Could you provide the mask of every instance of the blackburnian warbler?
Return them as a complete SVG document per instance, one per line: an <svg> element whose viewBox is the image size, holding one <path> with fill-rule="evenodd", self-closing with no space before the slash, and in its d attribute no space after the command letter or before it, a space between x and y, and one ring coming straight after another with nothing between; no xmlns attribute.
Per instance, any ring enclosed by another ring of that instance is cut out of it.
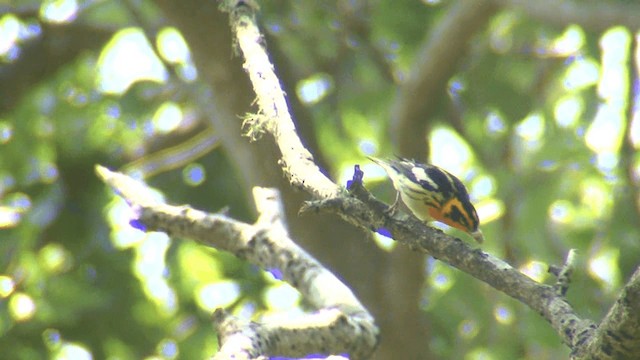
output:
<svg viewBox="0 0 640 360"><path fill-rule="evenodd" d="M484 238L479 226L479 220L475 209L470 200L467 190L461 181L448 172L436 166L423 164L404 159L392 160L385 160L369 157L373 161L384 168L390 178L397 193L392 209L396 209L400 197L405 204L417 218L423 221L435 220L469 233L478 243L482 243Z"/></svg>

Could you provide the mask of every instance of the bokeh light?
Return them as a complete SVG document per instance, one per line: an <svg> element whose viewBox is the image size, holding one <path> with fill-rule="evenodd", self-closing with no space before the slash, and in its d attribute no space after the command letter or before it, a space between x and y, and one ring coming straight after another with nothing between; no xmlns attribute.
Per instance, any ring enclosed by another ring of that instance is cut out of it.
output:
<svg viewBox="0 0 640 360"><path fill-rule="evenodd" d="M562 83L565 89L569 91L578 91L591 86L595 85L600 78L600 66L598 62L592 58L580 57L575 57L567 68L563 80L562 78Z"/></svg>
<svg viewBox="0 0 640 360"><path fill-rule="evenodd" d="M102 92L110 94L121 94L127 90L132 84L138 81L145 80L160 82L166 81L168 74L162 63L156 56L146 38L141 30L136 28L127 28L119 31L105 47L98 62L98 87Z"/></svg>
<svg viewBox="0 0 640 360"><path fill-rule="evenodd" d="M62 345L60 349L51 359L58 360L67 360L71 359L76 360L92 360L93 356L89 350L83 345L77 343L67 342Z"/></svg>
<svg viewBox="0 0 640 360"><path fill-rule="evenodd" d="M20 31L21 24L19 19L15 15L9 14L5 14L0 19L0 56L6 56L9 51L16 46L16 42Z"/></svg>
<svg viewBox="0 0 640 360"><path fill-rule="evenodd" d="M535 281L541 283L547 278L548 274L548 265L544 263L534 260L530 260L519 268L519 271L526 275Z"/></svg>
<svg viewBox="0 0 640 360"><path fill-rule="evenodd" d="M563 34L554 40L552 46L552 52L557 56L567 56L576 53L584 46L586 38L583 30L579 26L575 25L569 25Z"/></svg>
<svg viewBox="0 0 640 360"><path fill-rule="evenodd" d="M0 275L0 298L6 298L10 295L12 294L15 289L15 283L12 277L4 275Z"/></svg>
<svg viewBox="0 0 640 360"><path fill-rule="evenodd" d="M184 168L182 173L183 175L183 179L184 183L190 186L195 187L201 185L206 179L206 171L204 167L200 164L196 163L191 163Z"/></svg>
<svg viewBox="0 0 640 360"><path fill-rule="evenodd" d="M328 74L322 73L317 73L299 82L296 91L297 95L304 104L312 105L318 103L328 95L333 89L333 80Z"/></svg>
<svg viewBox="0 0 640 360"><path fill-rule="evenodd" d="M14 131L14 129L13 125L9 123L4 121L0 121L0 144L6 144L12 139Z"/></svg>
<svg viewBox="0 0 640 360"><path fill-rule="evenodd" d="M45 0L42 4L40 10L40 14L41 18L47 21L54 23L58 23L69 22L75 19L78 11L78 4L76 0Z"/></svg>
<svg viewBox="0 0 640 360"><path fill-rule="evenodd" d="M26 294L27 293L17 292L10 297L8 305L10 314L12 318L19 322L24 322L29 320L35 315L36 311L36 305L32 297Z"/></svg>
<svg viewBox="0 0 640 360"><path fill-rule="evenodd" d="M619 262L620 250L617 248L605 247L596 252L589 260L589 273L594 279L598 280L605 291L611 292L620 286L621 276L619 266Z"/></svg>
<svg viewBox="0 0 640 360"><path fill-rule="evenodd" d="M158 51L164 59L171 63L187 63L190 59L190 54L188 46L186 42L178 30L173 27L166 27L159 32L157 37Z"/></svg>
<svg viewBox="0 0 640 360"><path fill-rule="evenodd" d="M270 309L276 311L285 311L290 310L296 307L300 300L300 293L294 288L287 283L281 281L271 285L264 293L264 298L265 302Z"/></svg>
<svg viewBox="0 0 640 360"><path fill-rule="evenodd" d="M183 113L181 107L173 101L167 101L162 104L157 110L153 117L152 121L153 127L154 132L157 132L161 134L165 134L170 132L174 130L179 126L183 119Z"/></svg>
<svg viewBox="0 0 640 360"><path fill-rule="evenodd" d="M503 325L510 325L514 322L515 318L515 316L512 310L508 307L502 304L498 304L494 309L494 316L498 323L502 324Z"/></svg>
<svg viewBox="0 0 640 360"><path fill-rule="evenodd" d="M458 333L461 338L466 339L471 339L477 336L480 330L479 324L474 320L470 319L466 319L459 323L458 329Z"/></svg>
<svg viewBox="0 0 640 360"><path fill-rule="evenodd" d="M569 95L559 99L555 104L554 109L554 117L556 122L560 127L567 128L572 128L576 126L584 110L584 103L583 98L578 96Z"/></svg>
<svg viewBox="0 0 640 360"><path fill-rule="evenodd" d="M443 168L464 180L464 176L470 164L471 158L471 150L464 140L455 132L447 128L441 127L433 130L430 136L430 151L431 163Z"/></svg>
<svg viewBox="0 0 640 360"><path fill-rule="evenodd" d="M72 257L70 252L65 249L63 245L56 243L49 243L41 249L38 255L39 262L47 272L55 274L64 272L71 268L72 264Z"/></svg>
<svg viewBox="0 0 640 360"><path fill-rule="evenodd" d="M227 307L236 301L240 295L240 287L236 282L229 280L225 280L216 282L205 284L197 288L194 296L199 307L206 312L210 313L219 308Z"/></svg>
<svg viewBox="0 0 640 360"><path fill-rule="evenodd" d="M451 268L445 265L440 262L435 262L431 264L433 268L429 274L428 280L431 288L441 293L445 293L451 289L455 283L455 279L452 273Z"/></svg>

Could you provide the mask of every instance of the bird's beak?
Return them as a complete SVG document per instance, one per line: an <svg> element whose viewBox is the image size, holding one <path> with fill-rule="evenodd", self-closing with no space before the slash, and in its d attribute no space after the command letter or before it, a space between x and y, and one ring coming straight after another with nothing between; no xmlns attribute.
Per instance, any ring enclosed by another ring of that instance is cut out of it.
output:
<svg viewBox="0 0 640 360"><path fill-rule="evenodd" d="M479 229L476 231L469 234L479 243L483 243L484 239L483 233L482 233L480 229Z"/></svg>

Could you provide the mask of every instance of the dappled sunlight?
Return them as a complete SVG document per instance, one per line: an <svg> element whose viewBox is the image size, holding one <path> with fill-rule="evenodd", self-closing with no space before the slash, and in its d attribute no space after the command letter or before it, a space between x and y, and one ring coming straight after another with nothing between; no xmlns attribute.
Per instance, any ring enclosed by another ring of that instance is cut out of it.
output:
<svg viewBox="0 0 640 360"><path fill-rule="evenodd" d="M515 131L519 138L516 142L516 145L523 148L521 149L526 153L531 153L540 150L544 144L545 126L545 118L540 114L530 114L525 118L516 126Z"/></svg>
<svg viewBox="0 0 640 360"><path fill-rule="evenodd" d="M151 121L154 133L164 134L169 133L179 127L183 119L183 111L179 105L172 101L167 101L158 107Z"/></svg>
<svg viewBox="0 0 640 360"><path fill-rule="evenodd" d="M378 152L378 146L377 142L371 139L363 139L361 140L360 140L358 145L359 149L364 155L371 156Z"/></svg>
<svg viewBox="0 0 640 360"><path fill-rule="evenodd" d="M21 212L14 208L6 206L0 206L0 229L5 228L9 228L14 227L20 223L21 217Z"/></svg>
<svg viewBox="0 0 640 360"><path fill-rule="evenodd" d="M428 275L428 281L432 289L440 293L446 293L453 287L455 283L455 279L453 275L452 270L449 266L445 265L440 262L435 262L431 264L433 265L432 269Z"/></svg>
<svg viewBox="0 0 640 360"><path fill-rule="evenodd" d="M475 207L479 217L480 221L480 226L482 229L482 226L497 220L501 218L504 214L505 210L504 202L498 199L488 198L475 203Z"/></svg>
<svg viewBox="0 0 640 360"><path fill-rule="evenodd" d="M280 281L277 282L272 284L264 291L263 297L266 304L269 309L274 312L288 311L294 309L298 306L301 299L300 292L287 283Z"/></svg>
<svg viewBox="0 0 640 360"><path fill-rule="evenodd" d="M133 211L129 206L121 197L113 196L112 200L106 208L106 215L110 224L111 234L110 238L114 246L119 249L125 249L133 246L143 241L145 234L144 232L131 226L129 222L134 216Z"/></svg>
<svg viewBox="0 0 640 360"><path fill-rule="evenodd" d="M190 186L195 187L201 185L206 179L206 170L201 164L195 163L191 163L183 168L182 175L184 183Z"/></svg>
<svg viewBox="0 0 640 360"><path fill-rule="evenodd" d="M607 180L611 181L616 179L614 172L619 163L619 156L614 152L610 152L606 151L608 152L603 152L596 155L595 158L592 158L592 163L600 170Z"/></svg>
<svg viewBox="0 0 640 360"><path fill-rule="evenodd" d="M66 250L62 244L54 243L49 243L39 250L38 261L46 272L52 274L56 274L68 271L73 265L73 258L71 253L67 250Z"/></svg>
<svg viewBox="0 0 640 360"><path fill-rule="evenodd" d="M333 80L328 74L318 73L298 82L296 89L297 96L304 104L311 105L315 104L323 100L333 89Z"/></svg>
<svg viewBox="0 0 640 360"><path fill-rule="evenodd" d="M194 297L199 307L203 310L210 313L219 308L225 308L237 301L241 293L240 291L240 287L235 281L229 280L223 280L201 285L195 289Z"/></svg>
<svg viewBox="0 0 640 360"><path fill-rule="evenodd" d="M171 63L184 64L190 61L191 57L188 46L180 32L175 27L165 27L158 33L157 42L158 51L164 59Z"/></svg>
<svg viewBox="0 0 640 360"><path fill-rule="evenodd" d="M620 27L614 27L606 32L600 39L600 45L602 52L602 63L601 76L598 85L598 93L602 99L609 103L619 106L626 104L627 96L627 90L629 86L627 73L629 71L626 65L629 55L629 46L631 38L627 29Z"/></svg>
<svg viewBox="0 0 640 360"><path fill-rule="evenodd" d="M390 237L379 233L380 232L375 232L373 238L376 243L380 248L385 250L387 251L391 251L396 247L397 243L397 242L393 240L394 239Z"/></svg>
<svg viewBox="0 0 640 360"><path fill-rule="evenodd" d="M79 8L77 0L50 0L44 2L40 9L40 15L44 20L55 23L71 22L77 15Z"/></svg>
<svg viewBox="0 0 640 360"><path fill-rule="evenodd" d="M55 351L52 357L53 360L66 360L70 359L77 360L92 360L93 356L91 352L83 345L77 343L69 342L63 342L60 347L59 350Z"/></svg>
<svg viewBox="0 0 640 360"><path fill-rule="evenodd" d="M174 290L167 281L167 268L165 262L165 256L171 241L166 233L154 232L146 234L143 240L135 246L134 272L141 282L144 290L148 297L155 302L162 311L168 314L173 314L178 310L177 297Z"/></svg>
<svg viewBox="0 0 640 360"><path fill-rule="evenodd" d="M480 326L477 321L471 319L467 319L463 321L458 325L458 335L463 339L468 340L472 339L478 335L480 331Z"/></svg>
<svg viewBox="0 0 640 360"><path fill-rule="evenodd" d="M106 211L107 217L111 225L111 241L116 248L122 250L134 248L135 257L132 265L135 274L140 281L145 294L157 305L160 310L168 314L173 314L177 309L177 296L167 280L167 267L165 261L166 253L171 242L170 238L165 233L155 232L146 233L131 226L130 221L135 217L131 208L126 204L122 198L114 196ZM152 193L160 200L164 197L157 191Z"/></svg>
<svg viewBox="0 0 640 360"><path fill-rule="evenodd" d="M498 112L494 111L490 111L485 118L485 123L486 131L491 135L495 136L502 135L506 133L506 125L504 119Z"/></svg>
<svg viewBox="0 0 640 360"><path fill-rule="evenodd" d="M556 200L549 206L548 211L548 216L555 222L562 224L569 224L575 222L575 211L574 206L571 202L564 200Z"/></svg>
<svg viewBox="0 0 640 360"><path fill-rule="evenodd" d="M620 250L618 248L604 247L592 255L589 261L589 273L593 279L598 280L602 288L607 292L611 292L615 290L620 286L621 278L619 263Z"/></svg>
<svg viewBox="0 0 640 360"><path fill-rule="evenodd" d="M531 114L521 121L516 127L516 133L524 140L530 145L528 146L535 148L540 147L538 143L545 133L545 120L543 116L539 114Z"/></svg>
<svg viewBox="0 0 640 360"><path fill-rule="evenodd" d="M623 132L623 109L607 104L601 104L598 108L595 118L587 130L585 137L586 144L596 153L611 152L617 151L621 145Z"/></svg>
<svg viewBox="0 0 640 360"><path fill-rule="evenodd" d="M163 360L165 359L169 360L177 358L179 355L179 349L178 345L174 339L166 338L162 339L158 345L156 350Z"/></svg>
<svg viewBox="0 0 640 360"><path fill-rule="evenodd" d="M518 16L512 12L502 12L502 13L494 17L491 28L489 44L493 50L500 54L506 53L512 49L514 39L513 38L513 30L519 21Z"/></svg>
<svg viewBox="0 0 640 360"><path fill-rule="evenodd" d="M587 178L581 182L580 187L582 206L587 209L591 218L598 219L602 218L611 213L613 205L613 199L611 196L612 191L611 186L598 179L592 178L591 179Z"/></svg>
<svg viewBox="0 0 640 360"><path fill-rule="evenodd" d="M476 348L465 355L464 360L499 360L500 358L495 356L494 352L489 349L483 348Z"/></svg>
<svg viewBox="0 0 640 360"><path fill-rule="evenodd" d="M562 82L564 89L570 92L576 92L597 84L597 83L600 78L600 64L594 59L581 56L573 59L573 60L566 69Z"/></svg>
<svg viewBox="0 0 640 360"><path fill-rule="evenodd" d="M8 143L12 139L14 132L14 126L10 123L4 121L0 121L0 144L4 145Z"/></svg>
<svg viewBox="0 0 640 360"><path fill-rule="evenodd" d="M42 336L43 341L49 351L50 358L56 360L89 360L93 359L93 355L87 347L79 343L64 340L62 335L59 330L50 328L43 331Z"/></svg>
<svg viewBox="0 0 640 360"><path fill-rule="evenodd" d="M13 293L15 289L15 285L16 285L12 277L4 275L0 275L0 298L6 298Z"/></svg>
<svg viewBox="0 0 640 360"><path fill-rule="evenodd" d="M157 48L161 57L171 64L175 64L176 73L180 79L189 83L198 79L198 71L193 62L189 47L182 35L175 27L164 27L159 33L157 39Z"/></svg>
<svg viewBox="0 0 640 360"><path fill-rule="evenodd" d="M513 324L516 318L513 310L509 307L503 304L498 304L494 309L494 317L497 322L503 325L509 325Z"/></svg>
<svg viewBox="0 0 640 360"><path fill-rule="evenodd" d="M25 293L21 292L16 292L9 298L8 305L9 314L15 321L20 322L24 322L29 320L34 317L37 310L36 304L31 296Z"/></svg>
<svg viewBox="0 0 640 360"><path fill-rule="evenodd" d="M32 207L32 201L29 195L23 192L15 192L3 196L2 186L0 186L0 229L13 227L19 224L22 218Z"/></svg>
<svg viewBox="0 0 640 360"><path fill-rule="evenodd" d="M19 38L19 35L21 24L20 20L15 16L11 14L7 14L0 18L0 57L7 57L10 51L16 49L16 43Z"/></svg>
<svg viewBox="0 0 640 360"><path fill-rule="evenodd" d="M100 91L109 94L122 94L133 84L138 81L146 80L160 82L166 81L168 75L164 66L156 56L150 46L142 31L137 28L127 28L119 31L105 47L98 62L97 86Z"/></svg>
<svg viewBox="0 0 640 360"><path fill-rule="evenodd" d="M497 183L494 177L487 175L478 175L474 180L470 186L468 186L468 190L477 198L484 198L496 195L497 187Z"/></svg>
<svg viewBox="0 0 640 360"><path fill-rule="evenodd" d="M180 269L184 269L182 277L183 282L190 287L198 286L208 284L214 281L221 281L223 276L221 266L218 262L213 254L205 249L194 243L187 242L179 244L177 251L177 264Z"/></svg>
<svg viewBox="0 0 640 360"><path fill-rule="evenodd" d="M578 123L584 111L584 106L585 106L583 98L575 95L567 95L556 101L554 108L554 117L558 126L565 128L574 128Z"/></svg>
<svg viewBox="0 0 640 360"><path fill-rule="evenodd" d="M627 92L629 87L627 63L629 54L628 50L630 38L628 31L622 28L613 28L605 33L601 38L600 44L602 51L602 61L601 76L597 87L598 94L603 101L599 106L595 118L589 126L585 136L585 142L596 154L596 166L606 174L612 172L617 164L618 158L617 153L622 145L626 115L626 108L631 105L627 103Z"/></svg>
<svg viewBox="0 0 640 360"><path fill-rule="evenodd" d="M469 167L471 166L472 156L470 147L458 134L448 128L443 127L439 127L430 132L430 163L440 167L457 176L464 182L466 176L469 172Z"/></svg>
<svg viewBox="0 0 640 360"><path fill-rule="evenodd" d="M537 282L542 283L548 276L548 265L542 262L534 260L530 260L521 266L520 266L518 270L532 279Z"/></svg>
<svg viewBox="0 0 640 360"><path fill-rule="evenodd" d="M551 44L550 49L554 55L559 56L568 56L577 53L585 44L586 39L584 31L579 26L575 25L569 25L566 29L562 34L554 39Z"/></svg>

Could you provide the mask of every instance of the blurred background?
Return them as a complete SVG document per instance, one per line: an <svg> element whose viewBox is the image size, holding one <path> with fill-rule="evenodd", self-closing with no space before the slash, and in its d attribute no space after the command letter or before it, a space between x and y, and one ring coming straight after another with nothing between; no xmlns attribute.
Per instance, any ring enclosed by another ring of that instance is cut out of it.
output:
<svg viewBox="0 0 640 360"><path fill-rule="evenodd" d="M235 219L251 222L256 218L250 194L251 186L276 186L283 192L291 233L296 241L344 279L376 317L383 338L375 359L567 359L569 351L547 322L529 308L448 265L401 247L386 237L363 232L330 215L296 215L305 195L289 187L277 164L278 154L269 136L251 143L241 132L243 116L256 111L253 91L233 46L227 18L212 0L83 0L22 1L0 0L0 348L5 359L200 359L214 354L218 343L208 317L219 306L250 319L298 315L306 309L296 290L231 255L159 233L144 233L131 227L129 207L93 175L96 164L123 171L152 185L167 202L210 211L226 210ZM579 262L567 297L580 315L599 322L640 259L640 156L638 29L640 9L629 1L569 2L581 10L566 14L550 5L546 8L515 1L276 0L260 2L265 40L302 138L325 173L344 185L357 163L363 167L367 187L390 204L396 195L381 169L367 160L366 156L405 156L439 165L466 182L480 217L486 241L482 249L505 260L539 282L554 283L547 266L562 263L569 249L578 248ZM468 241L466 234L433 224Z"/></svg>

